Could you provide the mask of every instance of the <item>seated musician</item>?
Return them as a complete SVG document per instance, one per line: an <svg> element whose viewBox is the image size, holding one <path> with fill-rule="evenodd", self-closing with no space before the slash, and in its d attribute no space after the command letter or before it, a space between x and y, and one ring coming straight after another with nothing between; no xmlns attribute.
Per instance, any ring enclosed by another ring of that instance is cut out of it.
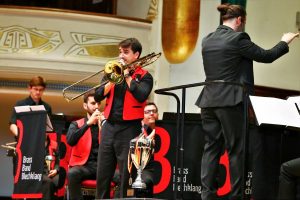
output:
<svg viewBox="0 0 300 200"><path fill-rule="evenodd" d="M158 109L155 103L151 102L148 102L145 107L144 110L144 117L141 124L142 124L142 133L149 138L153 138L154 140L156 130L160 130L158 126L157 128L155 123L158 118ZM142 172L142 179L145 183L146 185L146 189L135 189L134 193L135 197L142 198L152 198L153 196L153 181L154 165L153 154L149 162ZM134 174L132 171L132 175ZM133 178L134 182L135 178Z"/></svg>
<svg viewBox="0 0 300 200"><path fill-rule="evenodd" d="M99 103L94 100L94 91L85 94L83 98L83 107L86 112L86 117L72 122L69 127L67 134L67 143L72 147L70 161L69 160L68 182L68 187L70 198L76 200L83 199L81 191L81 183L83 180L92 179L96 180L97 160L99 143L100 139L99 120L102 116L98 109L99 109Z"/></svg>

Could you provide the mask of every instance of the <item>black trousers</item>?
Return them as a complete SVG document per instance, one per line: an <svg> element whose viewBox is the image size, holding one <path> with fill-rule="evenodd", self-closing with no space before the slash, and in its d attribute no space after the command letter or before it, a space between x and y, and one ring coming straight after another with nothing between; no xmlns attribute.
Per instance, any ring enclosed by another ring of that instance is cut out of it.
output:
<svg viewBox="0 0 300 200"><path fill-rule="evenodd" d="M42 186L43 200L52 200L56 198L54 194L56 192L58 185L59 177L58 173L56 176L50 178L46 175L44 173L42 181Z"/></svg>
<svg viewBox="0 0 300 200"><path fill-rule="evenodd" d="M129 183L128 159L128 155L130 143L130 140L134 138L141 133L141 123L140 121L124 123L126 122L115 123L108 121L103 125L101 132L101 142L99 146L98 156L97 175L97 183L96 198L101 199L110 199L110 184L112 180L117 164L119 169L120 175L120 197L126 197Z"/></svg>
<svg viewBox="0 0 300 200"><path fill-rule="evenodd" d="M280 169L281 139L281 135L284 129L276 127L262 127L264 126L259 127L252 125L250 128L249 136L250 140L250 150L251 154L252 154L250 158L253 175L252 182L252 193L251 197L255 200L277 199L278 191L278 185L279 181L278 178Z"/></svg>
<svg viewBox="0 0 300 200"><path fill-rule="evenodd" d="M298 158L286 162L281 165L279 181L279 192L278 199L281 200L292 200L296 199L296 190L297 180L300 176L300 158Z"/></svg>
<svg viewBox="0 0 300 200"><path fill-rule="evenodd" d="M92 179L96 180L96 169L95 167L85 166L73 166L75 167L71 167L68 172L68 189L70 197L71 200L76 200L83 199L83 197L81 191L81 183L83 180Z"/></svg>
<svg viewBox="0 0 300 200"><path fill-rule="evenodd" d="M216 178L218 173L220 156L225 148L227 150L229 158L230 177L231 183L231 190L230 199L241 199L242 197L243 160L244 134L244 118L243 105L239 104L231 107L209 108L202 108L201 115L203 126L205 142L204 150L202 158L201 172L202 192L202 200L212 200L217 198L217 190L218 188Z"/></svg>

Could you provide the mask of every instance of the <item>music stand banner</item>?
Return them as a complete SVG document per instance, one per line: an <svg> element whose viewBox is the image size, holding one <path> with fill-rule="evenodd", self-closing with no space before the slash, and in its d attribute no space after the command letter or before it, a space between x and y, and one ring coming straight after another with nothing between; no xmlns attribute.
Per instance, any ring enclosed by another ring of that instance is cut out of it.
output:
<svg viewBox="0 0 300 200"><path fill-rule="evenodd" d="M202 151L204 143L203 136L201 133L202 128L199 124L201 123L186 124L185 129L185 139L184 137L185 148L184 165L182 170L180 170L180 166L175 167L177 143L176 134L176 122L157 121L157 125L166 131L161 131L156 137L156 149L154 157L155 163L155 167L154 180L155 184L154 189L154 194L156 198L174 199L174 191L176 190L178 194L183 190L183 195L184 199L201 199L201 184L200 175ZM180 176L180 171L182 171L184 175Z"/></svg>
<svg viewBox="0 0 300 200"><path fill-rule="evenodd" d="M201 170L201 162L204 143L204 136L201 122L198 121L194 122L185 122L184 139L184 157L182 170L181 171L180 161L176 169L176 151L178 147L177 145L176 126L176 122L172 121L157 121L157 125L161 128L157 131L156 140L156 144L154 158L155 163L154 164L155 169L154 178L154 195L156 198L171 199L175 199L174 195L176 190L177 194L177 198L182 195L182 199L201 199L201 193L202 189L200 176ZM219 187L217 193L219 200L224 199L228 199L228 194L230 193L229 166L228 156L225 151L220 160L218 182Z"/></svg>
<svg viewBox="0 0 300 200"><path fill-rule="evenodd" d="M18 111L15 106L17 113L17 124L19 131L19 135L18 142L16 148L17 158L16 167L16 171L14 179L14 188L12 198L42 198L42 178L44 162L45 150L45 140L46 126L47 112L44 110L33 111L33 109L27 110Z"/></svg>

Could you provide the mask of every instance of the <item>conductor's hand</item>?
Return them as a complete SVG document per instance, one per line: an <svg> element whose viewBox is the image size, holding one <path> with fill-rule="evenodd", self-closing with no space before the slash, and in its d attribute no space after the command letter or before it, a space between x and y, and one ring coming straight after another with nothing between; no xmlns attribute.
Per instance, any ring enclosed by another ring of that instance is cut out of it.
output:
<svg viewBox="0 0 300 200"><path fill-rule="evenodd" d="M284 33L281 39L281 41L283 41L287 43L287 44L291 44L289 43L292 42L294 38L299 37L299 31L298 33L294 33L288 32L290 33Z"/></svg>
<svg viewBox="0 0 300 200"><path fill-rule="evenodd" d="M90 117L87 122L87 125L92 126L90 125L97 124L98 123L100 115L100 111L98 109L94 111L94 112Z"/></svg>

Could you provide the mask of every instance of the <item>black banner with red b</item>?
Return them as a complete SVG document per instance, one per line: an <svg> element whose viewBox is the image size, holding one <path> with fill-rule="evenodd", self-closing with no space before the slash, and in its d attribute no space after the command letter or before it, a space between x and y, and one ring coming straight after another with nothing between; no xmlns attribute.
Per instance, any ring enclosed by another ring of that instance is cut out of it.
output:
<svg viewBox="0 0 300 200"><path fill-rule="evenodd" d="M154 195L156 198L169 199L181 198L186 199L201 199L201 192L202 188L201 183L201 164L204 142L204 136L202 128L201 121L189 121L185 122L183 141L177 141L176 128L176 121L158 121L156 125L160 127L156 132L156 144L154 158L155 163L154 184ZM217 194L219 198L217 199L227 199L231 189L229 173L229 162L227 154L225 150L220 159L219 166L219 174L217 178L218 189ZM181 149L183 156L183 160L181 160L181 156L177 149L180 148L180 142L183 142L183 149ZM251 176L245 180L250 184L246 185L245 191L249 187L251 190ZM176 155L179 161L176 167Z"/></svg>
<svg viewBox="0 0 300 200"><path fill-rule="evenodd" d="M18 142L16 148L17 157L15 165L14 189L13 191L12 198L42 198L42 191L41 193L42 185L42 178L44 161L45 151L45 140L47 112L42 110L37 111L33 111L28 111L22 112L17 113L17 124L19 132L18 137Z"/></svg>

